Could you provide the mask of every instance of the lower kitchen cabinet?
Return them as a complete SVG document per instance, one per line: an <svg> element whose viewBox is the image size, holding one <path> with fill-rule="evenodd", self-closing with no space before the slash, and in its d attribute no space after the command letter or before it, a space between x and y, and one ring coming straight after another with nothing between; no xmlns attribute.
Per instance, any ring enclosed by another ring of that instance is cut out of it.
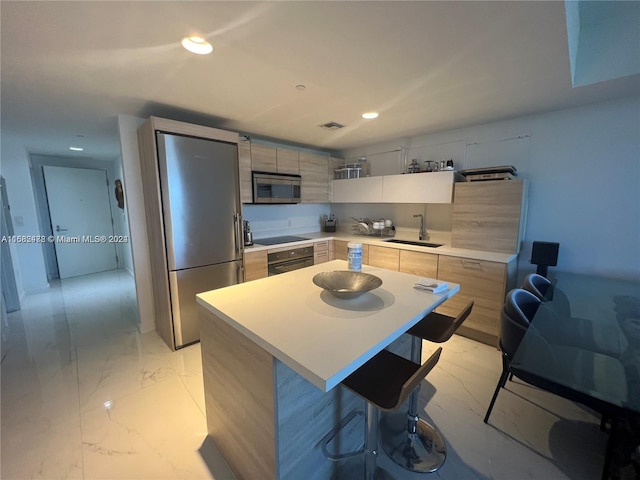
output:
<svg viewBox="0 0 640 480"><path fill-rule="evenodd" d="M455 316L460 312L469 301L473 300L475 303L471 314L457 332L462 335L493 346L497 346L500 329L500 314L507 291L515 286L516 266L516 259L508 264L458 257L439 255L437 278L447 281L460 284L460 292L440 306L437 311L446 315Z"/></svg>
<svg viewBox="0 0 640 480"><path fill-rule="evenodd" d="M398 271L400 260L400 250L395 248L375 246L369 246L368 264L372 266L391 270Z"/></svg>
<svg viewBox="0 0 640 480"><path fill-rule="evenodd" d="M245 282L267 277L268 275L268 261L267 257L268 253L265 249L264 251L250 252L244 252Z"/></svg>
<svg viewBox="0 0 640 480"><path fill-rule="evenodd" d="M347 261L347 251L348 241L337 240L333 240L333 259L338 259ZM362 244L362 264L369 264L369 254L370 246L366 244Z"/></svg>
<svg viewBox="0 0 640 480"><path fill-rule="evenodd" d="M347 260L347 248L348 242L340 240L333 240L333 245L334 259Z"/></svg>
<svg viewBox="0 0 640 480"><path fill-rule="evenodd" d="M438 270L438 255L434 254L418 252L406 250L400 250L399 263L399 271L402 272L429 278L437 278Z"/></svg>
<svg viewBox="0 0 640 480"><path fill-rule="evenodd" d="M314 264L324 263L329 261L330 253L330 240L323 240L325 241L314 242Z"/></svg>

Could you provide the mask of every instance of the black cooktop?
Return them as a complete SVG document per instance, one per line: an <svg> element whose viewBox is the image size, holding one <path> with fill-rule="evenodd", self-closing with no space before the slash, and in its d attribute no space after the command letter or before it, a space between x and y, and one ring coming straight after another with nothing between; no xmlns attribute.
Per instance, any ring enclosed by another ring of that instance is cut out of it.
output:
<svg viewBox="0 0 640 480"><path fill-rule="evenodd" d="M293 236L278 236L280 237L275 237L259 239L254 240L254 243L260 245L265 245L267 246L279 244L295 242L300 241L309 240L308 238Z"/></svg>

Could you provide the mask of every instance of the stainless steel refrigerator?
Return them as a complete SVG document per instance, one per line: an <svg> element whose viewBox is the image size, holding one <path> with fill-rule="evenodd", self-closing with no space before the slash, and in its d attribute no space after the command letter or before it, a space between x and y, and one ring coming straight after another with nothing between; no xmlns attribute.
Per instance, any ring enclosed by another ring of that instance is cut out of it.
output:
<svg viewBox="0 0 640 480"><path fill-rule="evenodd" d="M156 132L156 140L162 216L168 273L170 305L175 349L199 341L198 309L195 294L243 282L243 251L241 205L239 186L237 144L160 132Z"/></svg>

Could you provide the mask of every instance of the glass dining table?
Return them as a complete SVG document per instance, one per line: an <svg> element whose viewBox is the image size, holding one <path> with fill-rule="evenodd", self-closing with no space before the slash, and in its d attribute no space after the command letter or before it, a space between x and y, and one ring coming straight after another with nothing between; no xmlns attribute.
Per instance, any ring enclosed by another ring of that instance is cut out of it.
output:
<svg viewBox="0 0 640 480"><path fill-rule="evenodd" d="M610 462L618 441L621 426L627 426L631 422L640 427L640 324L640 281L559 272L548 276L552 284L544 294L544 300L536 312L511 362L511 371L517 376L534 376L549 391L592 408L612 423L603 470L602 479L609 478ZM636 437L630 447L637 448L640 438Z"/></svg>

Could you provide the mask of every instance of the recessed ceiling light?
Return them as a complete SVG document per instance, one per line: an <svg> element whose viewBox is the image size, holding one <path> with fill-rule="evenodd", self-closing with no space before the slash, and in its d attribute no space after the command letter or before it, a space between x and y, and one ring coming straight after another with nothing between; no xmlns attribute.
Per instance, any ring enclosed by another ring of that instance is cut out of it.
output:
<svg viewBox="0 0 640 480"><path fill-rule="evenodd" d="M70 150L75 151L82 151L85 150L81 147L69 147Z"/></svg>
<svg viewBox="0 0 640 480"><path fill-rule="evenodd" d="M301 91L306 89L306 86L302 84L299 84L295 86L296 89Z"/></svg>
<svg viewBox="0 0 640 480"><path fill-rule="evenodd" d="M213 49L212 45L203 38L198 36L190 36L182 39L181 43L184 48L189 51L193 53L203 55L211 53Z"/></svg>
<svg viewBox="0 0 640 480"><path fill-rule="evenodd" d="M362 114L362 118L367 119L374 119L378 117L380 115L376 112L369 112Z"/></svg>

